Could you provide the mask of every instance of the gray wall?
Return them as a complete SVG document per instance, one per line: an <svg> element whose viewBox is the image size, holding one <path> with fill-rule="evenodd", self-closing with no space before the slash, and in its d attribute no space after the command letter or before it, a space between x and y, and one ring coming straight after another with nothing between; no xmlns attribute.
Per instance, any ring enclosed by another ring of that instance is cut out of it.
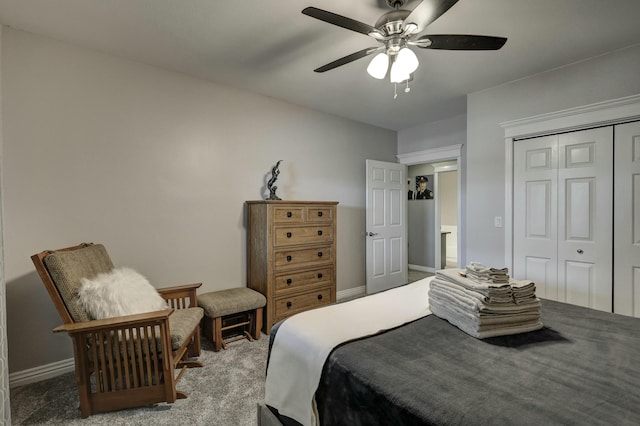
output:
<svg viewBox="0 0 640 426"><path fill-rule="evenodd" d="M440 211L441 217L440 219L441 225L457 226L457 222L458 202L457 198L458 188L458 171L450 171L448 172L442 172L438 173L438 188L440 204Z"/></svg>
<svg viewBox="0 0 640 426"><path fill-rule="evenodd" d="M8 348L6 320L6 290L4 258L3 225L2 200L3 188L2 180L3 170L3 150L2 127L2 68L1 64L2 52L2 26L0 26L0 401L0 423L6 424L10 424L10 401L8 377L9 372L8 367Z"/></svg>
<svg viewBox="0 0 640 426"><path fill-rule="evenodd" d="M408 264L434 268L435 264L434 239L435 209L435 200L413 200L408 202ZM415 177L423 175L433 175L434 171L433 167L429 164L419 164L408 167L407 175L412 184L415 192ZM434 182L432 180L428 186L433 189Z"/></svg>
<svg viewBox="0 0 640 426"><path fill-rule="evenodd" d="M69 246L83 241L104 242L116 265L133 267L148 277L156 287L192 282L203 282L202 292L246 285L245 200L262 198L271 167L282 158L277 194L286 199L338 201L338 291L365 285L365 158L395 162L397 133L314 111L241 90L223 86L4 27L2 42L4 172L5 258L10 372L15 372L72 357L71 343L67 335L50 333L61 322L28 257L41 250Z"/></svg>
<svg viewBox="0 0 640 426"><path fill-rule="evenodd" d="M466 186L467 190L466 209L466 258L497 266L503 265L505 256L504 229L493 227L494 216L505 216L504 198L505 186L505 153L504 132L499 123L507 121L623 97L640 93L640 45L621 50L578 63L469 95L467 109Z"/></svg>

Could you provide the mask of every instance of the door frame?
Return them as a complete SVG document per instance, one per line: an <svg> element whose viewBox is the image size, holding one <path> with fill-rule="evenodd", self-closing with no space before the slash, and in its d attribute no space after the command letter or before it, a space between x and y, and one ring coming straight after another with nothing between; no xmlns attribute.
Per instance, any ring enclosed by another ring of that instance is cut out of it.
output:
<svg viewBox="0 0 640 426"><path fill-rule="evenodd" d="M512 270L513 266L513 160L514 151L513 146L515 141L553 134L583 130L591 128L618 124L640 120L640 94L621 98L533 116L500 123L504 130L505 144L505 218L504 222L505 230L505 266Z"/></svg>
<svg viewBox="0 0 640 426"><path fill-rule="evenodd" d="M419 164L449 161L455 160L458 173L457 194L458 209L457 214L457 222L458 226L457 239L457 254L458 266L462 265L462 238L465 228L462 218L462 176L461 155L463 144L457 144L448 146L396 155L398 162L407 166ZM436 236L434 246L435 250L434 267L437 270L440 263L440 232L439 191L436 190L434 200L435 207L434 234ZM437 189L437 171L435 174L434 189ZM405 196L405 205L408 202ZM407 260L406 269L408 266L408 255Z"/></svg>

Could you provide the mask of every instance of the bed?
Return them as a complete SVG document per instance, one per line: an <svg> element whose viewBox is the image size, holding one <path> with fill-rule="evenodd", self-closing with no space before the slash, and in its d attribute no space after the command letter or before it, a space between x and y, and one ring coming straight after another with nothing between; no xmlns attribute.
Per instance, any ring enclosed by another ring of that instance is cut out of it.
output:
<svg viewBox="0 0 640 426"><path fill-rule="evenodd" d="M435 315L429 315L388 331L346 343L335 348L326 360L315 396L320 425L488 425L511 424L525 425L576 424L638 425L640 419L640 319L613 314L543 299L542 318L544 329L523 334L479 340L469 336ZM261 424L298 424L264 405L259 409ZM278 327L271 332L271 342L277 335Z"/></svg>

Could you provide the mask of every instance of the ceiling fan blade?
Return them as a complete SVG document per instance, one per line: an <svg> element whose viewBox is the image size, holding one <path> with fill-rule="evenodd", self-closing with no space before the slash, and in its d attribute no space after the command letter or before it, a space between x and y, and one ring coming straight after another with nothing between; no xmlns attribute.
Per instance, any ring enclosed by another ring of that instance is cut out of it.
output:
<svg viewBox="0 0 640 426"><path fill-rule="evenodd" d="M337 26L357 32L367 35L373 32L379 32L379 30L372 26L337 14L313 7L307 7L301 11L304 14Z"/></svg>
<svg viewBox="0 0 640 426"><path fill-rule="evenodd" d="M506 43L507 38L502 37L475 35L424 35L407 43L418 47L432 49L455 50L498 50Z"/></svg>
<svg viewBox="0 0 640 426"><path fill-rule="evenodd" d="M418 27L415 33L419 33L425 28L441 16L454 5L459 1L457 0L422 0L411 12L404 21L405 25L409 23L415 23Z"/></svg>
<svg viewBox="0 0 640 426"><path fill-rule="evenodd" d="M383 50L385 49L382 47L374 47L372 48L367 48L357 52L351 54L336 60L323 66L316 69L313 71L320 73L325 72L346 64Z"/></svg>

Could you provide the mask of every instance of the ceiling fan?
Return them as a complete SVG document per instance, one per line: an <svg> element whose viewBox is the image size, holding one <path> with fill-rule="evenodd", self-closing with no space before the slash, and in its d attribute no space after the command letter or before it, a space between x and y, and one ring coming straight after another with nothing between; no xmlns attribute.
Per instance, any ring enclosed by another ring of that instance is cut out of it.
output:
<svg viewBox="0 0 640 426"><path fill-rule="evenodd" d="M313 7L305 8L302 13L325 22L372 37L382 45L366 48L336 60L314 70L319 73L325 72L370 55L377 53L367 68L368 73L374 78L384 79L391 65L390 79L391 83L408 83L419 64L416 54L408 46L413 46L426 49L461 50L499 50L506 42L507 38L481 35L430 34L424 35L420 34L424 29L451 8L459 0L385 0L387 5L394 9L383 14L373 26L337 14ZM411 9L403 7L418 3Z"/></svg>

